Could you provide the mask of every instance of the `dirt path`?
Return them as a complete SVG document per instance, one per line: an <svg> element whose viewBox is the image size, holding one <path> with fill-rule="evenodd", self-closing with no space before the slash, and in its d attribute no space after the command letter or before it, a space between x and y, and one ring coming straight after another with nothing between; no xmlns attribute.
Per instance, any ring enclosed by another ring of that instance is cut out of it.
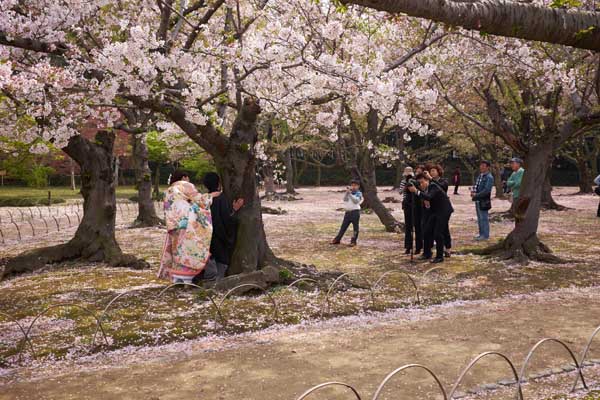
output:
<svg viewBox="0 0 600 400"><path fill-rule="evenodd" d="M353 383L365 398L370 398L383 377L395 368L408 363L423 363L436 371L448 389L471 359L481 352L493 350L505 353L520 366L530 347L543 337L563 338L578 355L590 334L600 323L600 297L598 287L504 298L491 301L453 303L426 309L400 310L376 315L341 318L312 325L280 328L234 337L213 339L113 355L78 365L62 365L60 370L22 371L0 387L0 399L161 399L246 399L293 400L311 386L330 380L336 380ZM414 371L389 386L406 397L390 396L386 398L423 398L432 388L430 380L420 372ZM473 371L462 390L484 383L490 383L509 376L509 368L491 358ZM550 345L535 358L531 371L557 367L567 362L567 355L556 346ZM352 397L339 392L329 392L328 399L348 399ZM599 358L600 343L595 346L592 358Z"/></svg>

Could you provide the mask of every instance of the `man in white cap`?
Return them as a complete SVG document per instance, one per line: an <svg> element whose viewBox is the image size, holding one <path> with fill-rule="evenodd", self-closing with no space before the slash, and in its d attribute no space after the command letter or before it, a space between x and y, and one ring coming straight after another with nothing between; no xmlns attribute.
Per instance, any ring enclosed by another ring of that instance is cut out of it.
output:
<svg viewBox="0 0 600 400"><path fill-rule="evenodd" d="M519 158L515 157L510 160L510 166L513 172L510 176L507 181L507 186L512 192L513 204L517 204L520 193L520 189L523 176L525 170L522 166L523 160Z"/></svg>

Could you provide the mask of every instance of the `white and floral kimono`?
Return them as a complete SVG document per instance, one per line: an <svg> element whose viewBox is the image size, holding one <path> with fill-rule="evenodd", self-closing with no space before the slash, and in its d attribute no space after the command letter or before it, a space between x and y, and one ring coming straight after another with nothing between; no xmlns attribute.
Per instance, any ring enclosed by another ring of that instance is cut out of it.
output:
<svg viewBox="0 0 600 400"><path fill-rule="evenodd" d="M161 263L158 276L162 278L169 278L174 282L180 281L189 282L204 269L210 257L210 247L212 232L212 223L210 209L212 201L211 195L199 193L193 184L185 181L177 181L168 188L165 194L164 206L166 219L167 235L162 254Z"/></svg>

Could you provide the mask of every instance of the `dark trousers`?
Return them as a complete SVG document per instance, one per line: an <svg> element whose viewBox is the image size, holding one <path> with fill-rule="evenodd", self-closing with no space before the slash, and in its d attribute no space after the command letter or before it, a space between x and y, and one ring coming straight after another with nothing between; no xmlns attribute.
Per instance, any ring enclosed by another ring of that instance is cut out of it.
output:
<svg viewBox="0 0 600 400"><path fill-rule="evenodd" d="M434 242L434 232L435 222L434 215L429 212L423 213L422 222L423 246L423 254L426 256L431 256L433 246Z"/></svg>
<svg viewBox="0 0 600 400"><path fill-rule="evenodd" d="M419 207L415 206L414 209L410 205L404 210L405 231L405 240L404 247L407 251L413 248L413 229L415 234L415 251L420 251L423 247L423 240L422 211Z"/></svg>
<svg viewBox="0 0 600 400"><path fill-rule="evenodd" d="M447 249L451 249L452 247L452 240L449 228L449 217L447 222L446 225L444 232L444 247Z"/></svg>
<svg viewBox="0 0 600 400"><path fill-rule="evenodd" d="M459 184L456 184L454 190L454 194L458 194Z"/></svg>
<svg viewBox="0 0 600 400"><path fill-rule="evenodd" d="M449 238L449 231L448 224L450 216L436 214L434 215L430 215L427 221L424 232L425 242L424 255L428 256L432 255L433 244L435 241L436 253L436 258L443 258L444 254L444 248L447 243L447 239Z"/></svg>
<svg viewBox="0 0 600 400"><path fill-rule="evenodd" d="M600 217L600 202L599 204L597 213L597 217Z"/></svg>
<svg viewBox="0 0 600 400"><path fill-rule="evenodd" d="M352 243L356 243L358 237L359 231L360 210L353 210L351 211L347 211L345 212L343 221L337 236L336 235L335 241L341 241L348 228L351 223L353 227L353 235L351 241Z"/></svg>

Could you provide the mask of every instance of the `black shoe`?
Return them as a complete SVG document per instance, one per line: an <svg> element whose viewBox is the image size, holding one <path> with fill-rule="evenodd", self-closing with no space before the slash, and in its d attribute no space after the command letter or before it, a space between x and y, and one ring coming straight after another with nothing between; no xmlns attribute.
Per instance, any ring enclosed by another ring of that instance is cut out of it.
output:
<svg viewBox="0 0 600 400"><path fill-rule="evenodd" d="M444 257L446 258L450 258L451 256L451 255L450 251L446 250L445 252L444 250Z"/></svg>
<svg viewBox="0 0 600 400"><path fill-rule="evenodd" d="M411 249L406 249L404 254L407 255L411 254Z"/></svg>
<svg viewBox="0 0 600 400"><path fill-rule="evenodd" d="M419 259L422 260L427 260L431 259L432 255L428 255L424 254L420 256Z"/></svg>
<svg viewBox="0 0 600 400"><path fill-rule="evenodd" d="M421 254L421 249L417 249L414 254L414 255L418 255Z"/></svg>
<svg viewBox="0 0 600 400"><path fill-rule="evenodd" d="M433 264L441 263L445 260L444 259L439 257L438 257L434 258L434 259L429 262Z"/></svg>

